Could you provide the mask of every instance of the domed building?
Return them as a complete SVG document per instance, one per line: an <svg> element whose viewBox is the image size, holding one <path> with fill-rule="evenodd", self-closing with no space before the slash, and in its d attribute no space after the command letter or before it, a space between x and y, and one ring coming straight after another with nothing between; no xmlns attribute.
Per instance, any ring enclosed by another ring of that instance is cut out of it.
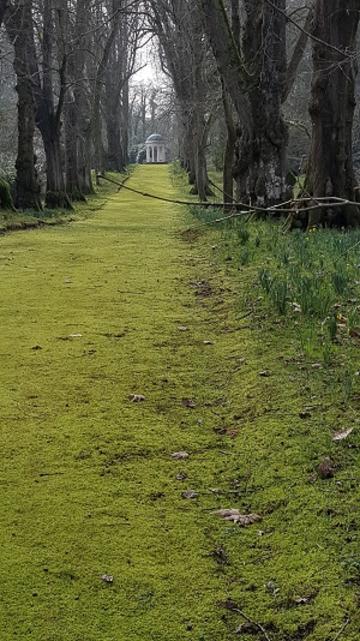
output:
<svg viewBox="0 0 360 641"><path fill-rule="evenodd" d="M154 133L148 137L145 143L146 155L146 163L151 164L167 163L168 159L167 148L165 140L161 134Z"/></svg>

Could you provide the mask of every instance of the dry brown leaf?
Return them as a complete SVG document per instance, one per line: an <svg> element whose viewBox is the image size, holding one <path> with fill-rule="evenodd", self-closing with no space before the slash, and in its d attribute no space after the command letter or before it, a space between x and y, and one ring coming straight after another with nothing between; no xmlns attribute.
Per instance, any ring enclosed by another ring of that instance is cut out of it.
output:
<svg viewBox="0 0 360 641"><path fill-rule="evenodd" d="M311 418L312 415L310 411L308 410L304 410L300 412L299 413L299 417L304 420L308 418Z"/></svg>
<svg viewBox="0 0 360 641"><path fill-rule="evenodd" d="M114 577L111 575L106 575L106 574L101 576L101 580L106 583L111 584L114 582Z"/></svg>
<svg viewBox="0 0 360 641"><path fill-rule="evenodd" d="M180 473L176 475L176 480L181 481L183 481L187 479L188 478L186 473L184 472L180 472Z"/></svg>
<svg viewBox="0 0 360 641"><path fill-rule="evenodd" d="M146 398L144 395L138 394L133 394L129 396L129 400L134 403L138 403L143 402L147 399Z"/></svg>
<svg viewBox="0 0 360 641"><path fill-rule="evenodd" d="M242 527L245 527L254 524L254 523L262 520L262 517L259 515L254 513L248 514L241 514L238 509L222 509L214 512L214 513L222 518L227 521L231 521L238 524Z"/></svg>
<svg viewBox="0 0 360 641"><path fill-rule="evenodd" d="M352 328L349 333L352 338L360 338L360 328Z"/></svg>
<svg viewBox="0 0 360 641"><path fill-rule="evenodd" d="M234 439L238 436L239 432L239 430L237 429L230 429L226 431L226 436L230 437L230 438Z"/></svg>
<svg viewBox="0 0 360 641"><path fill-rule="evenodd" d="M175 452L170 456L175 460L185 460L189 458L189 453L185 451L181 451L177 452Z"/></svg>
<svg viewBox="0 0 360 641"><path fill-rule="evenodd" d="M182 498L187 499L194 499L198 497L198 493L195 491L193 490L189 490L182 493Z"/></svg>
<svg viewBox="0 0 360 641"><path fill-rule="evenodd" d="M329 457L325 457L318 467L318 473L320 477L320 478L325 479L333 478L335 474L335 467L333 462Z"/></svg>
<svg viewBox="0 0 360 641"><path fill-rule="evenodd" d="M271 372L268 370L262 370L264 371L260 371L259 374L260 377L269 377L271 376Z"/></svg>
<svg viewBox="0 0 360 641"><path fill-rule="evenodd" d="M335 432L332 439L334 442L339 442L346 439L353 431L354 428L350 428L349 429L342 431Z"/></svg>
<svg viewBox="0 0 360 641"><path fill-rule="evenodd" d="M313 363L311 367L314 369L322 369L322 364L320 363Z"/></svg>
<svg viewBox="0 0 360 641"><path fill-rule="evenodd" d="M196 404L194 400L190 399L183 399L182 401L182 405L187 408L191 408L192 409L196 407Z"/></svg>

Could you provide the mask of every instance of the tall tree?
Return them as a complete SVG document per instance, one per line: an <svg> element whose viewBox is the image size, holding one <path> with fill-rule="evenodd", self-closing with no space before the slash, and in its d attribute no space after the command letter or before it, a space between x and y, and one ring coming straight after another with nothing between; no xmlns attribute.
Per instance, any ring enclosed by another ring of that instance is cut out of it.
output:
<svg viewBox="0 0 360 641"><path fill-rule="evenodd" d="M224 190L229 201L232 196L231 159L235 150L232 170L241 198L260 205L270 205L283 199L288 193L286 155L288 139L288 133L281 107L291 91L308 40L306 28L302 27L288 66L287 61L286 0L241 0L198 0L202 9L205 28L211 43L223 85L223 99L225 116L228 132L228 141L225 152L224 175ZM311 15L309 11L305 27L309 26ZM232 105L236 115L236 123L232 117ZM240 22L241 17L243 21L242 30Z"/></svg>
<svg viewBox="0 0 360 641"><path fill-rule="evenodd" d="M0 0L0 27L1 27L4 17L6 10L8 6L8 0Z"/></svg>
<svg viewBox="0 0 360 641"><path fill-rule="evenodd" d="M39 182L36 169L36 160L34 144L36 104L33 89L33 73L32 62L33 58L32 23L32 0L19 0L9 6L6 16L6 26L9 37L14 46L14 67L17 79L18 109L18 144L16 166L16 206L23 209L30 208L37 210L42 208Z"/></svg>
<svg viewBox="0 0 360 641"><path fill-rule="evenodd" d="M287 130L282 114L281 108L287 71L286 52L286 0L274 0L273 4L262 0L244 0L243 6L244 21L242 47L240 48L234 36L223 0L200 0L203 12L205 27L208 34L221 76L234 105L239 123L234 170L240 193L251 201L262 205L277 202L286 196L286 158Z"/></svg>
<svg viewBox="0 0 360 641"><path fill-rule="evenodd" d="M201 200L205 200L210 192L207 169L206 150L212 114L211 96L208 90L210 84L211 68L209 62L207 45L203 37L203 30L201 18L197 5L189 0L149 0L153 18L152 27L159 40L163 67L172 80L176 97L180 121L181 155L184 166L188 173L190 182L193 186L193 193L197 193Z"/></svg>
<svg viewBox="0 0 360 641"><path fill-rule="evenodd" d="M316 204L316 197L338 197L357 201L352 153L352 137L355 102L355 82L357 73L356 42L360 11L360 0L317 0L313 30L313 69L312 92L310 110L313 126L313 132L310 156L306 181L306 192L313 196ZM341 209L317 208L310 213L308 222L310 226L321 224L360 225L360 208L355 205L347 205Z"/></svg>
<svg viewBox="0 0 360 641"><path fill-rule="evenodd" d="M46 157L46 173L47 177L46 200L46 206L52 208L71 208L71 203L66 191L61 145L62 124L65 96L67 89L67 53L66 36L67 0L43 0L41 51L41 58L33 61L34 67L34 87L37 106L36 118L37 124L42 136ZM57 73L58 98L55 97L55 84L53 68L56 60L58 64ZM33 49L35 57L36 48L34 43ZM55 42L57 44L56 51L54 51Z"/></svg>

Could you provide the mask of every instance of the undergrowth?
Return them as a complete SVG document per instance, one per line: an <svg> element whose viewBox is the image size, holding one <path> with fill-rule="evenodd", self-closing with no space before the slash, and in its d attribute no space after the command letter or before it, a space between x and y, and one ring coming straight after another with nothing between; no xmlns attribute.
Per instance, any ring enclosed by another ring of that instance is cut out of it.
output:
<svg viewBox="0 0 360 641"><path fill-rule="evenodd" d="M220 210L207 210L194 206L191 213L202 223L214 227L218 231L219 243L216 249L220 260L240 269L246 266L253 272L254 284L258 293L258 302L262 301L262 306L275 314L289 327L295 327L304 356L313 360L319 359L327 365L346 360L347 350L357 344L360 339L360 231L341 231L326 229L322 230L314 229L307 233L297 230L290 233L284 233L281 223L270 221L247 221L241 217L218 223L213 222L224 216Z"/></svg>
<svg viewBox="0 0 360 641"><path fill-rule="evenodd" d="M324 229L303 233L299 231L284 234L281 224L270 220L246 220L241 217L214 223L223 216L222 210L204 210L195 205L191 209L191 228L202 230L204 244L210 248L213 272L222 274L232 299L236 317L239 355L244 354L229 393L249 400L248 414L242 414L238 448L239 458L246 452L258 484L248 503L252 506L267 485L265 509L274 510L273 534L269 536L263 563L271 580L263 583L273 596L273 603L266 603L263 593L255 589L256 605L245 597L247 589L233 587L231 594L240 605L249 604L261 622L267 621L268 638L279 640L331 641L338 638L357 641L359 626L358 606L360 578L359 519L355 509L359 480L359 423L360 395L359 372L360 323L360 232ZM245 550L234 541L231 554L244 558ZM305 605L303 610L294 604L294 595L303 592L314 596L295 597L295 602ZM328 477L319 465L322 461L331 468ZM252 637L251 630L245 626L243 635L246 640ZM257 576L256 562L247 576ZM288 594L288 601L277 594L278 589ZM269 621L278 625L282 632L271 628ZM290 628L298 611L297 627ZM227 303L226 318L231 313Z"/></svg>

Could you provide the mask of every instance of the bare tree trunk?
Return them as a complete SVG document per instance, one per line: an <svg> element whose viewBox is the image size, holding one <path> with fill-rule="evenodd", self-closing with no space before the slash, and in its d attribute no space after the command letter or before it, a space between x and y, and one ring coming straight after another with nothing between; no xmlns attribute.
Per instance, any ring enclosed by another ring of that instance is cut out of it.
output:
<svg viewBox="0 0 360 641"><path fill-rule="evenodd" d="M111 52L112 48L119 26L120 15L119 11L122 0L112 0L111 8L115 16L111 24L110 31L107 38L100 62L96 71L93 106L92 123L93 138L95 161L95 168L97 176L104 171L104 151L102 137L101 99L103 90L103 85L106 68Z"/></svg>
<svg viewBox="0 0 360 641"><path fill-rule="evenodd" d="M72 200L84 201L85 197L82 191L79 162L80 155L79 144L79 115L77 111L77 107L75 97L73 91L68 90L67 99L65 110L65 139L66 161L65 167L66 175L66 192Z"/></svg>
<svg viewBox="0 0 360 641"><path fill-rule="evenodd" d="M1 27L8 5L8 0L0 0L0 27Z"/></svg>
<svg viewBox="0 0 360 641"><path fill-rule="evenodd" d="M42 210L39 184L35 164L34 140L35 126L35 112L36 108L34 99L32 83L32 73L29 65L32 51L31 43L32 21L32 0L23 0L21 7L17 7L9 14L6 25L10 39L14 43L15 51L14 66L17 78L18 110L18 147L16 165L16 206L23 209L29 208L37 210Z"/></svg>
<svg viewBox="0 0 360 641"><path fill-rule="evenodd" d="M42 50L43 65L42 82L36 82L37 114L36 121L42 136L46 157L46 166L47 184L45 205L50 208L72 208L70 200L66 193L64 173L61 150L61 116L64 103L66 56L62 46L58 45L60 49L60 93L56 109L54 103L54 89L52 65L53 61L53 45L55 36L52 0L45 0L43 10L43 27ZM65 7L59 6L57 10L60 21L64 18L63 13ZM61 29L59 29L58 38L62 37Z"/></svg>
<svg viewBox="0 0 360 641"><path fill-rule="evenodd" d="M130 128L129 107L129 82L130 81L126 80L123 87L122 92L122 100L121 123L121 127L120 146L122 157L122 163L123 169L128 164L129 160L129 132Z"/></svg>
<svg viewBox="0 0 360 641"><path fill-rule="evenodd" d="M313 62L314 66L310 112L313 124L313 134L310 158L306 181L306 191L315 197L335 196L355 201L356 196L352 154L352 135L355 104L355 81L357 73L356 50L356 38L359 22L360 0L317 0L313 32L317 39L313 43ZM308 225L330 224L354 226L360 224L360 208L350 205L340 209L317 209L309 214Z"/></svg>
<svg viewBox="0 0 360 641"><path fill-rule="evenodd" d="M84 77L85 73L85 51L89 44L89 12L86 0L78 0L76 4L76 10L74 23L67 17L67 30L73 43L69 51L68 59L67 72L69 83L65 105L65 174L66 192L72 200L85 200L85 193L89 193L82 179L80 164L81 159L82 137L81 131L84 125L89 118L89 106L88 101L81 99L86 89Z"/></svg>
<svg viewBox="0 0 360 641"><path fill-rule="evenodd" d="M117 172L121 172L124 168L123 163L123 156L120 141L121 137L120 126L120 114L118 109L110 118L110 114L107 118L107 137L108 147L106 157L105 166L106 170Z"/></svg>
<svg viewBox="0 0 360 641"><path fill-rule="evenodd" d="M244 13L245 19L242 49L237 46L235 35L228 19L223 0L200 0L202 7L206 28L218 66L220 74L234 105L239 123L236 145L236 156L234 166L234 174L240 192L243 198L260 205L270 205L280 201L287 195L286 176L286 162L287 130L282 115L281 108L286 76L286 0L273 0L274 7L263 0L244 0Z"/></svg>
<svg viewBox="0 0 360 641"><path fill-rule="evenodd" d="M232 113L232 108L230 102L230 97L222 81L222 96L225 119L227 134L223 163L223 191L224 203L232 203L234 200L234 183L233 170L236 139L236 131Z"/></svg>
<svg viewBox="0 0 360 641"><path fill-rule="evenodd" d="M282 14L262 0L245 0L246 19L244 29L243 48L248 68L252 70L256 79L252 81L255 86L251 87L249 93L253 125L252 134L249 140L238 140L237 159L234 170L239 189L245 189L244 195L247 199L260 205L270 205L280 201L287 196L286 174L287 170L286 156L288 133L282 114L282 100L287 71L286 56L286 22ZM285 11L287 0L275 0L275 4L280 10Z"/></svg>
<svg viewBox="0 0 360 641"><path fill-rule="evenodd" d="M151 0L154 24L153 28L159 39L168 70L172 78L176 97L181 117L181 132L182 138L180 142L182 163L188 174L192 194L198 194L201 200L205 200L210 192L206 160L206 151L208 130L205 116L209 107L209 94L208 90L209 80L206 76L208 47L204 41L201 14L197 4L188 0L167 0L163 2Z"/></svg>

